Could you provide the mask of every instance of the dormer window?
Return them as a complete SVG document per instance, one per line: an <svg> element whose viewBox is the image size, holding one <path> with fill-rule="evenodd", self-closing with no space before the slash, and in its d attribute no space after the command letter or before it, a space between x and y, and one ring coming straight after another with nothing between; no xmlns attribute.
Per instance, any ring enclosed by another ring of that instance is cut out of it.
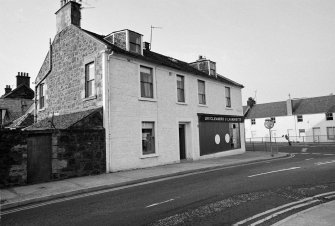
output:
<svg viewBox="0 0 335 226"><path fill-rule="evenodd" d="M137 33L130 31L129 32L129 51L132 52L136 53L141 54L141 35Z"/></svg>
<svg viewBox="0 0 335 226"><path fill-rule="evenodd" d="M210 62L210 75L215 76L216 76L216 63L211 61Z"/></svg>

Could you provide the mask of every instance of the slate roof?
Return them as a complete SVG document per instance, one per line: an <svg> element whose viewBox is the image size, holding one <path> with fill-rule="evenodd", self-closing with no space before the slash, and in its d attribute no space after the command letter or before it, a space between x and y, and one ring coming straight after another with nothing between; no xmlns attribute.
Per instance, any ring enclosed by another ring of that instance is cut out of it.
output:
<svg viewBox="0 0 335 226"><path fill-rule="evenodd" d="M328 95L330 96L325 96L309 98L293 99L292 104L293 115L316 114L320 113L324 113L335 112L335 95ZM280 102L276 102L260 104L255 104L247 113L245 117L250 119L253 118L265 118L283 116L287 116L287 105L285 100ZM248 106L243 106L243 111L245 114Z"/></svg>
<svg viewBox="0 0 335 226"><path fill-rule="evenodd" d="M29 87L24 84L22 84L20 85L10 92L0 97L3 98L18 98L29 99L33 99L34 97L34 91Z"/></svg>
<svg viewBox="0 0 335 226"><path fill-rule="evenodd" d="M83 31L97 39L102 42L110 48L114 52L130 56L139 59L157 64L173 68L184 72L193 74L208 78L219 81L224 83L242 88L244 88L244 86L238 83L223 76L218 74L217 77L213 76L210 76L204 72L200 71L189 65L189 63L183 61L151 51L147 50L143 50L143 56L139 54L133 53L122 49L112 44L104 39L107 36L97 34L87 30L81 29Z"/></svg>
<svg viewBox="0 0 335 226"><path fill-rule="evenodd" d="M67 129L85 118L96 112L101 111L101 107L97 108L84 111L67 114L55 116L53 118L51 117L46 118L40 121L39 121L31 126L28 127L24 130L35 130L56 129Z"/></svg>

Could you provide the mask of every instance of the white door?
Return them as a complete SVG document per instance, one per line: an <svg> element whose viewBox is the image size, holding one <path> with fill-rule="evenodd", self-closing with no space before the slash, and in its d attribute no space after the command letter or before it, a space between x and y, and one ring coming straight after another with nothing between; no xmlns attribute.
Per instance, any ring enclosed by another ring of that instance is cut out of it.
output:
<svg viewBox="0 0 335 226"><path fill-rule="evenodd" d="M320 128L319 127L317 128L313 128L313 142L319 142L320 140Z"/></svg>

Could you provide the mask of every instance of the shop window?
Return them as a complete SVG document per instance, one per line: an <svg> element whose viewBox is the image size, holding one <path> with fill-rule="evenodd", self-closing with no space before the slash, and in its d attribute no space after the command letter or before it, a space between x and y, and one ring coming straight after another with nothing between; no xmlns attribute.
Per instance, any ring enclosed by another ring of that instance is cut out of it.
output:
<svg viewBox="0 0 335 226"><path fill-rule="evenodd" d="M94 91L95 87L94 85L95 73L95 69L94 62L92 62L85 65L85 98L90 97L94 95Z"/></svg>
<svg viewBox="0 0 335 226"><path fill-rule="evenodd" d="M184 82L184 76L178 75L177 76L177 98L178 102L185 102L185 97Z"/></svg>
<svg viewBox="0 0 335 226"><path fill-rule="evenodd" d="M327 127L327 139L330 140L335 140L335 127Z"/></svg>
<svg viewBox="0 0 335 226"><path fill-rule="evenodd" d="M251 119L251 124L254 125L256 124L256 119Z"/></svg>
<svg viewBox="0 0 335 226"><path fill-rule="evenodd" d="M225 87L225 93L226 103L226 107L231 107L231 96L230 87Z"/></svg>
<svg viewBox="0 0 335 226"><path fill-rule="evenodd" d="M271 119L275 124L276 122L276 118L275 117L271 117Z"/></svg>
<svg viewBox="0 0 335 226"><path fill-rule="evenodd" d="M333 120L333 113L326 113L326 120L328 121Z"/></svg>
<svg viewBox="0 0 335 226"><path fill-rule="evenodd" d="M140 66L140 75L141 97L148 98L152 98L154 97L153 90L153 69L148 67Z"/></svg>
<svg viewBox="0 0 335 226"><path fill-rule="evenodd" d="M297 118L297 122L303 122L303 116L302 115L298 115Z"/></svg>
<svg viewBox="0 0 335 226"><path fill-rule="evenodd" d="M43 109L45 106L45 92L46 92L45 88L45 84L41 83L39 86L39 109Z"/></svg>
<svg viewBox="0 0 335 226"><path fill-rule="evenodd" d="M141 54L141 35L131 31L129 31L129 48L130 52L132 52L136 53Z"/></svg>
<svg viewBox="0 0 335 226"><path fill-rule="evenodd" d="M201 104L205 105L206 103L205 85L205 82L201 80L198 80L198 94L199 104Z"/></svg>
<svg viewBox="0 0 335 226"><path fill-rule="evenodd" d="M154 122L142 122L142 153L143 155L154 154L155 152L155 135Z"/></svg>

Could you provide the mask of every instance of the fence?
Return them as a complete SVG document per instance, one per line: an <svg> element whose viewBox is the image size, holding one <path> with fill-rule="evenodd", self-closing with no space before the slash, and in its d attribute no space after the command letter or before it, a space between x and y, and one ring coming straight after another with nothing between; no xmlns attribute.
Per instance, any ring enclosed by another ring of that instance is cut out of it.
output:
<svg viewBox="0 0 335 226"><path fill-rule="evenodd" d="M289 146L291 150L300 149L305 146L309 146L313 145L314 147L329 146L334 146L335 150L335 139L328 139L330 138L334 138L326 135L317 135L315 136L292 136L287 139L284 137L272 137L270 143L270 137L264 137L246 138L246 151L271 151L271 149L275 151L279 151L285 149Z"/></svg>

